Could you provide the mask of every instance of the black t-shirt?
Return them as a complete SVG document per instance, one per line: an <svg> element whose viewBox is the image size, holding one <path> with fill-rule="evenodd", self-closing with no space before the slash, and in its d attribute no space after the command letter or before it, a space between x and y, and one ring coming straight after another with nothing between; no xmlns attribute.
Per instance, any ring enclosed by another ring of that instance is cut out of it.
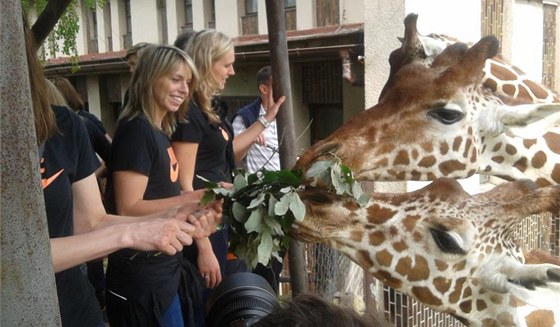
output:
<svg viewBox="0 0 560 327"><path fill-rule="evenodd" d="M156 252L141 252L130 249L123 249L110 255L107 271L106 287L109 293L107 301L109 316L112 321L122 326L152 326L161 318L161 314L168 308L173 298L178 293L182 269L180 259L182 255L179 251L174 257ZM180 194L179 171L179 166L170 144L169 138L162 132L154 127L143 117L136 117L129 120L120 120L113 139L111 160L109 164L110 173L108 178L107 191L108 208L112 212L116 212L112 174L116 171L135 171L148 177L148 182L143 197L144 201L172 197ZM127 298L126 305L120 306L112 294L118 294Z"/></svg>
<svg viewBox="0 0 560 327"><path fill-rule="evenodd" d="M107 132L102 123L96 116L84 110L77 111L79 116L82 117L88 133L88 135L94 150L104 161L108 161L110 157L111 151L111 144L106 137Z"/></svg>
<svg viewBox="0 0 560 327"><path fill-rule="evenodd" d="M112 156L109 166L110 171L107 188L107 199L111 212L115 213L112 172L128 170L137 172L148 177L148 182L143 199L148 200L167 198L180 195L179 166L167 136L162 131L154 129L144 117L136 117L130 120L124 120L119 123L112 144Z"/></svg>
<svg viewBox="0 0 560 327"><path fill-rule="evenodd" d="M53 106L59 131L46 141L40 161L40 169L50 238L64 237L73 235L73 207L72 184L93 174L100 164L92 150L82 119L65 107ZM93 288L78 266L55 274L60 309L63 326L97 326L102 320L101 312Z"/></svg>
<svg viewBox="0 0 560 327"><path fill-rule="evenodd" d="M220 125L211 125L195 102L191 100L187 116L187 121L178 125L176 130L171 139L174 141L194 143L198 143L198 147L193 182L193 188L196 190L204 187L203 181L196 177L198 175L214 182L224 181L229 182L232 180L231 174L233 166L233 151L232 147L233 139L233 131L231 125L223 119Z"/></svg>

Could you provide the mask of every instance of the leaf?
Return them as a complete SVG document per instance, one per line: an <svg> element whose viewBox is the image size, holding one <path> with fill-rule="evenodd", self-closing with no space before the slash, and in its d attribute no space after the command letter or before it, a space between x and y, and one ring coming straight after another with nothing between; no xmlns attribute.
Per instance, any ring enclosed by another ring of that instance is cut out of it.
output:
<svg viewBox="0 0 560 327"><path fill-rule="evenodd" d="M265 201L266 197L266 194L262 192L260 193L259 193L256 199L253 199L247 208L248 209L252 209L258 206Z"/></svg>
<svg viewBox="0 0 560 327"><path fill-rule="evenodd" d="M235 219L240 222L242 223L245 222L245 218L247 213L247 211L246 207L242 204L238 202L233 202L232 209L232 213Z"/></svg>
<svg viewBox="0 0 560 327"><path fill-rule="evenodd" d="M302 221L305 217L305 215L306 209L304 204L301 200L299 196L296 192L293 192L290 196L290 203L289 207L293 214L295 219L298 221Z"/></svg>
<svg viewBox="0 0 560 327"><path fill-rule="evenodd" d="M200 205L202 206L206 205L216 198L215 193L210 189L209 189L205 191L203 196L200 201Z"/></svg>
<svg viewBox="0 0 560 327"><path fill-rule="evenodd" d="M290 201L289 197L285 196L283 196L276 204L274 210L275 215L281 216L285 215L289 208L290 202Z"/></svg>
<svg viewBox="0 0 560 327"><path fill-rule="evenodd" d="M261 233L263 230L262 222L263 220L262 214L262 210L256 209L257 210L252 210L250 215L244 225L245 228L248 233L253 232Z"/></svg>
<svg viewBox="0 0 560 327"><path fill-rule="evenodd" d="M327 160L323 160L321 161L316 162L307 170L306 175L306 177L311 179L315 178L319 176L332 166L332 162Z"/></svg>
<svg viewBox="0 0 560 327"><path fill-rule="evenodd" d="M266 266L268 263L271 257L272 249L272 238L271 233L265 230L261 235L261 241L259 245L257 250L258 256L258 262Z"/></svg>
<svg viewBox="0 0 560 327"><path fill-rule="evenodd" d="M236 189L240 189L247 186L247 182L245 178L242 174L239 174L234 177L233 185L235 188Z"/></svg>

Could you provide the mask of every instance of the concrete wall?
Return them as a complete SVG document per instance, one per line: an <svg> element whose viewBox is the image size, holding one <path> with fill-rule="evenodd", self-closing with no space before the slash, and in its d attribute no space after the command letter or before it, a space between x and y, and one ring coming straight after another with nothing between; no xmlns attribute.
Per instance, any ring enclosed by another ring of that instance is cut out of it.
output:
<svg viewBox="0 0 560 327"><path fill-rule="evenodd" d="M132 25L132 44L135 44L139 42L147 42L158 43L160 39L159 35L158 20L158 9L155 1L151 0L133 0L135 1L130 1Z"/></svg>
<svg viewBox="0 0 560 327"><path fill-rule="evenodd" d="M523 0L516 0L513 9L513 42L511 63L519 67L533 80L538 82L542 82L542 69L543 47L542 43L543 37L543 11L542 2Z"/></svg>

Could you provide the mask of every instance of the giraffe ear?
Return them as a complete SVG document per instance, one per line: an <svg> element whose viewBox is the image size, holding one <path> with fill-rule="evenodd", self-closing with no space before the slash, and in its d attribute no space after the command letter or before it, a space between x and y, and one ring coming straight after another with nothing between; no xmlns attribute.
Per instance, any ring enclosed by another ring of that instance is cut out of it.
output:
<svg viewBox="0 0 560 327"><path fill-rule="evenodd" d="M535 138L541 136L543 132L560 123L560 106L559 102L554 104L528 104L513 106L501 105L499 112L505 132L523 138Z"/></svg>
<svg viewBox="0 0 560 327"><path fill-rule="evenodd" d="M536 307L556 309L560 307L560 266L552 264L523 264L512 258L499 255L494 255L482 266L476 274L479 276L483 287L498 293L508 293L525 302Z"/></svg>

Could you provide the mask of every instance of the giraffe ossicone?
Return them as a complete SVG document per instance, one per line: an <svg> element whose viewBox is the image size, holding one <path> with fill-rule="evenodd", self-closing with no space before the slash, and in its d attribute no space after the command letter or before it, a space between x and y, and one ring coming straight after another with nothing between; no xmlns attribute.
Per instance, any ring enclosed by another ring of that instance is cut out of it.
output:
<svg viewBox="0 0 560 327"><path fill-rule="evenodd" d="M402 48L396 50L390 55L391 72L378 103L371 108L355 116L325 139L318 142L302 154L296 165L305 170L314 162L334 155L351 168L359 180L384 181L414 180L419 181L433 180L440 177L467 178L477 173L496 176L509 180L528 178L542 185L560 184L560 129L556 126L560 118L560 103L531 102L520 93L511 96L496 92L483 84L484 72L488 59L496 57L498 50L498 40L491 36L485 37L470 47L461 43L455 43L439 50L442 43L432 42L429 53L434 57L428 57L424 51L424 43L416 41L419 37L414 25L409 20Z"/></svg>
<svg viewBox="0 0 560 327"><path fill-rule="evenodd" d="M358 206L353 199L319 189L300 190L300 196L306 205L306 217L290 232L294 237L307 242L321 242L340 251L385 284L415 298L435 310L448 313L470 326L553 326L560 323L560 259L544 254L523 253L512 237L513 228L516 223L531 214L557 210L560 203L560 186L537 187L534 182L527 180L504 183L485 193L470 195L464 191L456 180L442 178L417 191L406 193L374 193L366 206Z"/></svg>

